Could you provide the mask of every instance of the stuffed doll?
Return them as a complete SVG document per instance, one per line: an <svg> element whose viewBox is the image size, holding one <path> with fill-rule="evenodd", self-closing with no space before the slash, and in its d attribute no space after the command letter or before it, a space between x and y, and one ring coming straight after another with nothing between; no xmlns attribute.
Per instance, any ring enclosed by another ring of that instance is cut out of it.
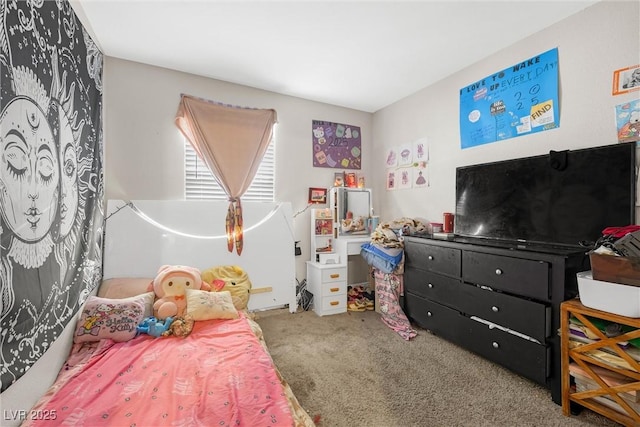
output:
<svg viewBox="0 0 640 427"><path fill-rule="evenodd" d="M158 319L165 319L168 317L178 317L184 315L186 311L186 293L187 289L204 290L208 291L211 289L210 285L202 280L199 270L195 268L181 265L163 265L159 270L156 276L149 286L149 291L155 292L156 299L153 306L154 310L154 316Z"/></svg>
<svg viewBox="0 0 640 427"><path fill-rule="evenodd" d="M242 310L246 309L249 300L250 292L252 285L247 273L241 267L234 265L222 265L202 271L202 279L211 285L212 291L229 291L231 295L234 307L238 310Z"/></svg>

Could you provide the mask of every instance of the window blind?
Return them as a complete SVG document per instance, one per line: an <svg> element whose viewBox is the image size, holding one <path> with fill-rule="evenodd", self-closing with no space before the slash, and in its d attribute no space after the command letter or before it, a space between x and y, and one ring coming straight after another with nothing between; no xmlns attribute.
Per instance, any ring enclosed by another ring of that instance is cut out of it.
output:
<svg viewBox="0 0 640 427"><path fill-rule="evenodd" d="M207 167L197 155L190 143L185 138L185 198L188 200L228 200L227 196ZM259 201L270 202L274 201L275 165L275 143L273 139L267 149L257 172L249 188L242 197L242 201Z"/></svg>

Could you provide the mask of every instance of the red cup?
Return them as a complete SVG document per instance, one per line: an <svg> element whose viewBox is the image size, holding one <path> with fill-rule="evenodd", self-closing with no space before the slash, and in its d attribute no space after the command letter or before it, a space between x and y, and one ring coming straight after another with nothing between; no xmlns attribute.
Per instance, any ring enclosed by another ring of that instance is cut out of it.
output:
<svg viewBox="0 0 640 427"><path fill-rule="evenodd" d="M444 213L443 216L443 231L446 233L452 233L454 229L454 214L452 213Z"/></svg>

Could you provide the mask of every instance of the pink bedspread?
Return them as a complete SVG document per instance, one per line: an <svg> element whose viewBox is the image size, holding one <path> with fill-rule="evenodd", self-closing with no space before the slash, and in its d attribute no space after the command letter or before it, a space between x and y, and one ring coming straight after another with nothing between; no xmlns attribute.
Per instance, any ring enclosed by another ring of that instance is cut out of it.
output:
<svg viewBox="0 0 640 427"><path fill-rule="evenodd" d="M185 338L156 338L146 335L141 335L128 342L115 343L105 339L83 356L83 349L70 357L61 374L57 385L34 408L55 415L55 420L30 420L22 424L28 426L51 425L97 426L292 426L293 421L283 388L269 356L261 345L244 316L236 320L219 320L197 321L191 334Z"/></svg>

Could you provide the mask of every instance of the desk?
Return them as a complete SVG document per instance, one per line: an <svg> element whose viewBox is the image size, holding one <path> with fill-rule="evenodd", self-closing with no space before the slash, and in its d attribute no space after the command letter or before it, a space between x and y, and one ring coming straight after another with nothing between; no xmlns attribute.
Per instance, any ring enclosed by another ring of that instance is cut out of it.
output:
<svg viewBox="0 0 640 427"><path fill-rule="evenodd" d="M347 265L347 285L352 286L365 283L369 284L369 266L360 254L361 246L366 243L370 243L371 239L369 235L364 236L342 237L335 239L334 243L335 251L340 257L340 263Z"/></svg>

